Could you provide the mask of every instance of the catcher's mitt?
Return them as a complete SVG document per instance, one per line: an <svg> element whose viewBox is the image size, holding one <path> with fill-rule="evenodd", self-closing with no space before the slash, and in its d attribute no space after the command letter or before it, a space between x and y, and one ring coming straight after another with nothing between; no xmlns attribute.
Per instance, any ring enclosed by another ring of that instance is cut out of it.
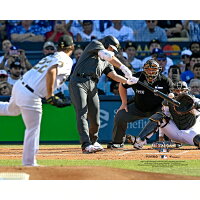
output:
<svg viewBox="0 0 200 200"><path fill-rule="evenodd" d="M70 100L66 98L62 98L62 99L57 96L52 96L46 100L47 103L57 107L62 108L68 106L72 105L71 104L71 101Z"/></svg>
<svg viewBox="0 0 200 200"><path fill-rule="evenodd" d="M193 98L190 95L183 93L179 95L176 99L179 103L180 101L180 105L179 106L175 106L175 111L180 114L185 114L192 110L193 108L194 110L194 106L195 106Z"/></svg>

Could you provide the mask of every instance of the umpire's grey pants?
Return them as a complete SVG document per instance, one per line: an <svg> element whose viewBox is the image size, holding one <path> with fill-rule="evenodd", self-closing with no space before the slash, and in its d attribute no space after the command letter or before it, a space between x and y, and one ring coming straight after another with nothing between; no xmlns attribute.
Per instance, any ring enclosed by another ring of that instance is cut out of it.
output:
<svg viewBox="0 0 200 200"><path fill-rule="evenodd" d="M155 113L155 112L160 111L160 107L152 112L143 112L138 109L135 105L135 103L132 103L128 105L128 112L127 112L124 110L120 110L116 115L114 121L114 125L112 139L112 143L117 144L122 144L124 141L126 133L127 125L128 122L134 122L134 121L146 118L148 118Z"/></svg>
<svg viewBox="0 0 200 200"><path fill-rule="evenodd" d="M80 141L83 149L87 146L96 142L98 138L98 134L100 123L100 110L98 92L97 85L94 81L85 79L84 83L79 81L73 80L71 80L69 86L71 100L75 108L76 114L77 126L80 137Z"/></svg>

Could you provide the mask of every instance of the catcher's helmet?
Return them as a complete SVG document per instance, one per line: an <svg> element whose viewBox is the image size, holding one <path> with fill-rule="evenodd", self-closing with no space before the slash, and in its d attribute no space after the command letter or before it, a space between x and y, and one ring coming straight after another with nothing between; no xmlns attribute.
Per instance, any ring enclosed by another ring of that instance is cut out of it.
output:
<svg viewBox="0 0 200 200"><path fill-rule="evenodd" d="M116 51L118 51L118 50L120 43L119 42L115 37L111 36L107 36L102 39L102 43L106 49L110 46Z"/></svg>
<svg viewBox="0 0 200 200"><path fill-rule="evenodd" d="M58 41L58 47L62 49L70 46L74 45L72 37L68 35L64 35L60 37Z"/></svg>
<svg viewBox="0 0 200 200"><path fill-rule="evenodd" d="M159 74L161 70L161 68L157 62L153 59L148 60L146 63L145 63L143 67L145 76L146 76L147 82L151 84L154 83Z"/></svg>
<svg viewBox="0 0 200 200"><path fill-rule="evenodd" d="M184 81L179 81L175 83L174 83L173 87L170 89L172 93L175 93L173 94L177 95L181 93L188 93L190 88L188 87L186 82Z"/></svg>

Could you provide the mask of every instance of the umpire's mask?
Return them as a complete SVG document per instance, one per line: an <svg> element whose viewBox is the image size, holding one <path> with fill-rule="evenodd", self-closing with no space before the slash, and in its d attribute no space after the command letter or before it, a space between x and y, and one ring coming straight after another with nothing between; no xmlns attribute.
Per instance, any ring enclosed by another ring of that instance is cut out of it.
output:
<svg viewBox="0 0 200 200"><path fill-rule="evenodd" d="M146 63L145 63L143 67L145 76L146 76L147 81L149 84L153 84L156 80L161 70L161 68L157 62L153 59L148 60Z"/></svg>

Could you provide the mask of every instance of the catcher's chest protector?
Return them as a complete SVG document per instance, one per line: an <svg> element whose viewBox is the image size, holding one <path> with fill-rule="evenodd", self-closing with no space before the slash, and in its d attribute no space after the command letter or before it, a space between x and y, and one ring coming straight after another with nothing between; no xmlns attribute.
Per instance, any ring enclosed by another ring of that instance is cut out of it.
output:
<svg viewBox="0 0 200 200"><path fill-rule="evenodd" d="M187 130L193 126L196 122L196 116L193 114L189 112L185 114L178 114L175 110L173 105L171 104L169 104L169 110L173 119L174 123L175 123L179 130Z"/></svg>

